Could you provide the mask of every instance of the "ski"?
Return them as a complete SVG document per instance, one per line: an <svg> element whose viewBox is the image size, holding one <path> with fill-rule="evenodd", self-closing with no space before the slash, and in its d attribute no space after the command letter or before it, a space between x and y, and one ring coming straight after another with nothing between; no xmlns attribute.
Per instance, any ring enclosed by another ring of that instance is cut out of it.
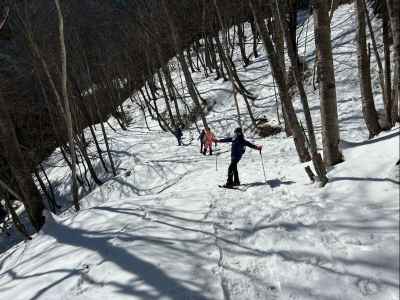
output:
<svg viewBox="0 0 400 300"><path fill-rule="evenodd" d="M229 189L234 190L243 191L243 192L247 190L244 188L240 188L239 186L235 186L229 187L222 185L218 185L219 188Z"/></svg>

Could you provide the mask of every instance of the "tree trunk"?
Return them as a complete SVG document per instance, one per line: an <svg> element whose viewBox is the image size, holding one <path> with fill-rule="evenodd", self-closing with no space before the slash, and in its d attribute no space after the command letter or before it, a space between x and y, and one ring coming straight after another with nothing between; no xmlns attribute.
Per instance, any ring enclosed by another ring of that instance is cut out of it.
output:
<svg viewBox="0 0 400 300"><path fill-rule="evenodd" d="M389 39L390 25L388 19L387 20L388 15L386 12L382 20L383 24L383 35L384 57L384 72L385 80L384 78L385 85L386 99L387 103L385 105L385 113L386 119L390 126L392 125L392 109L393 105L392 96L392 90L391 83L392 85L391 74L391 69L390 46L390 37Z"/></svg>
<svg viewBox="0 0 400 300"><path fill-rule="evenodd" d="M42 215L44 208L40 194L32 178L29 167L27 166L25 158L21 150L20 145L15 130L15 128L8 111L4 100L2 94L0 94L0 146L2 149L2 154L7 160L13 175L18 185L21 195L21 199L26 209L29 218L36 231L39 231L45 222L43 215Z"/></svg>
<svg viewBox="0 0 400 300"><path fill-rule="evenodd" d="M391 117L393 126L396 121L400 121L400 94L399 90L400 86L400 0L386 0L387 7L389 12L392 32L393 40L393 44L394 54L393 56L394 72L392 92L392 99L393 103L392 110L392 115Z"/></svg>
<svg viewBox="0 0 400 300"><path fill-rule="evenodd" d="M297 38L297 0L289 0L289 4L288 17L289 22L288 23L289 33L290 33L289 37L293 46L293 52L296 60L295 60L300 69L300 63L298 53Z"/></svg>
<svg viewBox="0 0 400 300"><path fill-rule="evenodd" d="M162 68L166 82L168 89L171 100L172 99L174 106L177 118L180 125L183 125L183 122L182 117L180 113L179 106L177 100L176 94L175 93L174 84L171 77L168 64L163 67Z"/></svg>
<svg viewBox="0 0 400 300"><path fill-rule="evenodd" d="M217 75L216 79L222 78L221 77L220 71L218 65L217 57L214 45L213 39L211 35L207 35L208 44L209 50L210 55L213 66L213 67L216 71L216 75Z"/></svg>
<svg viewBox="0 0 400 300"><path fill-rule="evenodd" d="M359 8L364 10L364 14L365 18L364 20L364 24L360 23L359 25L363 26L363 28L358 28L359 32L363 29L364 33L360 35L365 37L365 19L366 19L371 39L376 60L378 67L379 81L381 88L384 106L385 108L385 112L388 110L387 105L388 105L387 92L386 94L384 73L382 63L378 50L377 45L375 38L375 34L373 30L367 7L365 1L367 0L361 0L362 7ZM390 116L385 115L385 123L387 124L383 127L390 128L390 121L389 123ZM362 15L358 15L358 18L362 18ZM357 9L358 11L358 2L356 2ZM368 71L370 74L370 67L368 67ZM358 40L359 43L363 41ZM376 118L379 119L377 114ZM379 127L379 132L381 129ZM372 90L371 93L372 96ZM373 96L372 99L373 101Z"/></svg>
<svg viewBox="0 0 400 300"><path fill-rule="evenodd" d="M43 174L45 178L48 185L51 198L52 200L53 198L53 203L56 208L59 209L62 207L57 203L53 187L47 175L45 170L42 165L43 164L39 164L40 170ZM40 172L39 173L40 175Z"/></svg>
<svg viewBox="0 0 400 300"><path fill-rule="evenodd" d="M358 65L360 80L360 84L362 100L362 109L364 117L365 122L368 129L370 138L378 134L381 130L378 120L378 116L376 111L372 92L370 68L370 62L367 50L366 33L365 24L366 26L365 20L366 16L363 4L363 0L355 0L355 7L357 15L357 41L358 61Z"/></svg>
<svg viewBox="0 0 400 300"><path fill-rule="evenodd" d="M258 58L259 56L257 48L258 45L257 44L259 34L258 34L255 23L254 19L253 19L251 20L250 21L251 29L253 37L253 53L255 58Z"/></svg>
<svg viewBox="0 0 400 300"><path fill-rule="evenodd" d="M208 124L202 107L198 96L195 89L188 67L185 60L184 61L183 54L178 52L177 57L179 62L182 68L187 88L192 99L195 104L198 113L199 113L203 123L203 125L206 129L208 126Z"/></svg>
<svg viewBox="0 0 400 300"><path fill-rule="evenodd" d="M339 133L335 80L331 42L331 35L328 11L328 3L324 0L313 0L313 5L315 40L318 61L319 89L321 105L321 116L322 136L324 160L328 166L332 166L343 161L342 155L339 149L339 142L340 138Z"/></svg>
<svg viewBox="0 0 400 300"><path fill-rule="evenodd" d="M278 53L275 49L265 24L262 17L254 4L254 0L249 0L250 7L259 33L261 38L270 63L273 75L277 83L282 104L291 130L293 134L295 145L301 162L310 161L310 156L306 146L306 140L297 118L295 111L288 92L286 70L282 69Z"/></svg>
<svg viewBox="0 0 400 300"><path fill-rule="evenodd" d="M245 67L249 65L249 60L246 54L245 43L245 37L244 32L242 27L243 25L239 23L237 26L238 28L238 37L240 50L242 59Z"/></svg>
<svg viewBox="0 0 400 300"><path fill-rule="evenodd" d="M64 100L64 104L66 123L68 133L68 137L71 156L72 174L72 190L74 206L77 211L80 209L79 202L78 190L76 170L76 157L73 139L74 136L72 120L72 115L68 96L67 85L67 59L65 43L64 34L64 23L63 16L59 0L54 0L57 10L59 25L58 27L59 31L60 46L61 54L61 71L62 95Z"/></svg>
<svg viewBox="0 0 400 300"><path fill-rule="evenodd" d="M50 194L49 194L43 181L37 169L34 169L34 174L44 195L46 196L49 206L50 210L54 213L56 213L56 210L53 199L52 199Z"/></svg>
<svg viewBox="0 0 400 300"><path fill-rule="evenodd" d="M80 133L80 138L77 138L77 144L80 151L85 161L91 175L94 181L97 185L102 185L103 183L97 176L97 175L90 160L87 150L87 144L86 139L84 133L84 131L82 131L81 135Z"/></svg>
<svg viewBox="0 0 400 300"><path fill-rule="evenodd" d="M288 55L290 59L291 64L294 78L300 95L301 102L303 107L309 139L308 138L308 143L310 150L313 163L315 169L319 179L323 185L328 182L326 175L326 170L319 153L317 149L317 144L315 136L313 123L308 103L307 97L303 83L297 53L296 54L297 49L293 43L293 37L290 28L290 23L288 24L285 23L285 14L286 8L284 4L278 4L276 0L277 12L278 14L277 19L279 22L285 37L288 50Z"/></svg>

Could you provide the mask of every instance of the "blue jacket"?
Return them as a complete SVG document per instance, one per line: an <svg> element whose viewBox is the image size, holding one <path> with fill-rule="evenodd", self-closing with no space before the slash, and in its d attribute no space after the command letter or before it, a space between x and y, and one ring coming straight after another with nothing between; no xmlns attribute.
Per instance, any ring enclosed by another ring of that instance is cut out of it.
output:
<svg viewBox="0 0 400 300"><path fill-rule="evenodd" d="M183 135L182 130L178 127L175 131L174 133L177 138L181 138Z"/></svg>
<svg viewBox="0 0 400 300"><path fill-rule="evenodd" d="M245 147L247 146L253 149L257 149L257 146L253 144L246 140L242 134L237 135L237 134L232 138L227 138L219 140L217 141L223 143L227 143L231 142L232 143L231 150L231 159L239 161L242 157L242 156L245 152Z"/></svg>

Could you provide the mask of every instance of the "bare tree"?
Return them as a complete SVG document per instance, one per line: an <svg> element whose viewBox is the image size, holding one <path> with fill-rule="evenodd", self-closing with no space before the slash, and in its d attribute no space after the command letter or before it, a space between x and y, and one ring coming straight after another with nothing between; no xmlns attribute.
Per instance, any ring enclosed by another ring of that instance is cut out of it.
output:
<svg viewBox="0 0 400 300"><path fill-rule="evenodd" d="M319 179L323 185L328 182L326 175L326 170L321 157L317 149L317 144L315 136L313 123L308 103L307 95L304 87L301 73L298 61L297 49L293 43L293 38L292 34L290 30L290 23L286 23L285 12L285 3L281 1L279 5L277 0L275 0L276 9L278 14L277 18L283 31L285 32L285 37L288 50L288 55L290 59L294 79L298 89L305 117L308 134L308 144L315 169Z"/></svg>
<svg viewBox="0 0 400 300"><path fill-rule="evenodd" d="M331 33L329 15L329 8L326 0L313 0L314 27L316 48L318 60L319 94L320 92L321 112L322 138L324 159L328 167L344 161L339 148L339 142L340 138L339 131L336 94L336 87L333 62L333 58L331 44Z"/></svg>
<svg viewBox="0 0 400 300"><path fill-rule="evenodd" d="M393 56L394 70L394 74L392 84L393 84L392 91L393 100L392 119L392 123L393 125L396 121L400 121L400 67L400 1L396 0L386 0L386 4L388 8L390 18L393 41L394 57Z"/></svg>
<svg viewBox="0 0 400 300"><path fill-rule="evenodd" d="M59 29L60 48L61 70L61 80L62 94L64 101L64 109L68 134L69 145L70 149L72 169L72 192L74 205L76 210L80 209L78 192L78 188L76 176L76 157L74 143L74 129L72 121L72 114L70 106L70 102L68 97L67 80L67 57L65 44L64 29L64 23L62 11L61 6L59 0L54 0L57 10L59 25L58 29Z"/></svg>
<svg viewBox="0 0 400 300"><path fill-rule="evenodd" d="M253 17L265 49L266 50L271 67L273 75L277 83L281 100L288 122L288 124L293 134L295 145L301 162L309 161L311 159L306 146L306 139L296 115L288 90L286 70L282 68L278 52L282 49L275 49L268 30L258 8L255 4L257 0L249 0L249 4L253 13Z"/></svg>
<svg viewBox="0 0 400 300"><path fill-rule="evenodd" d="M367 49L366 34L366 14L364 8L363 0L355 0L355 7L357 15L357 38L358 60L358 66L360 78L360 84L362 100L362 109L364 117L365 122L368 129L370 138L378 134L381 130L378 120L378 116L376 111L372 92L370 68L370 60Z"/></svg>

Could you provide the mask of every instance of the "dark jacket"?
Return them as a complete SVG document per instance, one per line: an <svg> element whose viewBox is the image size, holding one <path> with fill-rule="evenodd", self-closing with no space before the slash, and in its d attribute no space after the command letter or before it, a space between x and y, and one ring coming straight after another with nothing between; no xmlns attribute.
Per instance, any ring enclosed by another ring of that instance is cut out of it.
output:
<svg viewBox="0 0 400 300"><path fill-rule="evenodd" d="M198 139L199 139L201 143L204 143L205 130L203 129L200 134Z"/></svg>
<svg viewBox="0 0 400 300"><path fill-rule="evenodd" d="M177 138L181 138L183 135L181 128L177 128L174 133L175 133L175 135Z"/></svg>
<svg viewBox="0 0 400 300"><path fill-rule="evenodd" d="M5 219L7 217L8 213L2 205L0 203L0 223L2 223Z"/></svg>
<svg viewBox="0 0 400 300"><path fill-rule="evenodd" d="M231 142L232 143L231 150L231 159L239 161L242 157L242 156L245 152L245 147L247 146L253 149L257 149L257 146L253 144L246 140L242 134L234 134L236 135L232 138L227 138L219 140L217 141L223 143L227 143Z"/></svg>

